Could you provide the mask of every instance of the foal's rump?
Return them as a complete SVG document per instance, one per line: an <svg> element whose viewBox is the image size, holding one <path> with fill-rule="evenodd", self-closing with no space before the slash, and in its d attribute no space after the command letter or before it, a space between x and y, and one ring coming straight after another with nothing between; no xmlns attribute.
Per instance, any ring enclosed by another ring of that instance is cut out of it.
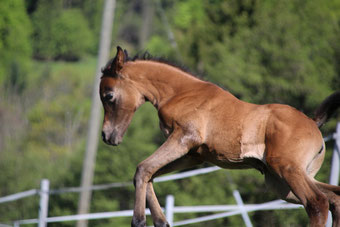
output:
<svg viewBox="0 0 340 227"><path fill-rule="evenodd" d="M315 158L315 155L319 154L324 145L322 135L315 122L304 114L292 107L286 105L272 104L268 106L271 110L268 118L266 130L266 135L265 139L267 156L286 156L293 161L298 162L305 166L309 164L311 160Z"/></svg>
<svg viewBox="0 0 340 227"><path fill-rule="evenodd" d="M270 104L266 105L261 105L251 109L243 121L241 143L241 158L256 158L265 163L268 157L273 158L288 159L292 161L301 163L301 166L307 167L319 152L323 146L323 141L322 136L315 122L299 111L294 108L287 105L277 104Z"/></svg>
<svg viewBox="0 0 340 227"><path fill-rule="evenodd" d="M306 204L306 200L312 199L307 196L319 196L320 192L316 188L314 184L314 177L321 167L325 153L324 141L316 123L301 112L287 105L273 104L266 106L270 110L266 125L265 140L265 156L264 160L266 165L265 174L266 184L283 199L290 202Z"/></svg>

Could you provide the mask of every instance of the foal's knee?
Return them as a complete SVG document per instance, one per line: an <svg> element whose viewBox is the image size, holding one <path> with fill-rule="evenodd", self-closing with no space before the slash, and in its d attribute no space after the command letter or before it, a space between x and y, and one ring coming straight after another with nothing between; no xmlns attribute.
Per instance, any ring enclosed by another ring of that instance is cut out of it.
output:
<svg viewBox="0 0 340 227"><path fill-rule="evenodd" d="M143 183L147 183L151 178L152 174L150 174L147 168L143 164L139 164L136 169L133 182L135 187Z"/></svg>

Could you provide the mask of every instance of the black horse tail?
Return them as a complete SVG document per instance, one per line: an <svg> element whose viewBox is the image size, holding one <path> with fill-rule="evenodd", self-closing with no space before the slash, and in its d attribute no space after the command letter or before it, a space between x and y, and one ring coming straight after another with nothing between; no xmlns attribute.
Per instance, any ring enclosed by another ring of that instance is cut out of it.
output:
<svg viewBox="0 0 340 227"><path fill-rule="evenodd" d="M337 91L332 94L325 99L316 110L315 113L315 115L313 119L315 121L319 128L323 126L322 125L326 123L326 122L335 112L340 106L340 91Z"/></svg>

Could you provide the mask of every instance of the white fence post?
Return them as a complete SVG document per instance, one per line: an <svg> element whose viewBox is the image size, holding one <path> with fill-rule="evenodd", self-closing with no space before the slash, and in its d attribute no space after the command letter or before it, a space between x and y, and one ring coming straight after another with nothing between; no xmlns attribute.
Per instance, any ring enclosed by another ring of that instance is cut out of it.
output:
<svg viewBox="0 0 340 227"><path fill-rule="evenodd" d="M173 226L173 219L174 203L174 196L172 195L167 195L166 200L166 205L165 210L166 218L170 226Z"/></svg>
<svg viewBox="0 0 340 227"><path fill-rule="evenodd" d="M335 139L334 145L332 158L331 165L331 169L329 181L329 184L333 185L337 185L339 184L339 180L340 152L340 122L337 123L336 131L333 135L334 141ZM328 218L326 226L329 227L333 226L332 225L332 216L330 212L329 213Z"/></svg>
<svg viewBox="0 0 340 227"><path fill-rule="evenodd" d="M332 160L331 167L331 171L330 176L329 183L333 185L338 185L339 181L339 164L340 158L339 154L340 150L340 124L339 122L337 123L336 132L332 135L334 135L333 137L335 141L334 146Z"/></svg>
<svg viewBox="0 0 340 227"><path fill-rule="evenodd" d="M41 182L40 195L40 199L39 216L39 220L38 227L46 227L47 225L47 224L46 220L48 216L48 209L49 191L49 180L45 179L44 178Z"/></svg>

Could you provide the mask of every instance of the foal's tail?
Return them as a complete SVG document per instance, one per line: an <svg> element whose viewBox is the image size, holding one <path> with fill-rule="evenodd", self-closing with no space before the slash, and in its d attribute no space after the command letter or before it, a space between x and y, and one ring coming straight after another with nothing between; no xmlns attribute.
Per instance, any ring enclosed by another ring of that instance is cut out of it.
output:
<svg viewBox="0 0 340 227"><path fill-rule="evenodd" d="M323 125L340 106L340 91L337 91L325 99L316 110L315 113L315 115L313 119L315 121L319 128Z"/></svg>

